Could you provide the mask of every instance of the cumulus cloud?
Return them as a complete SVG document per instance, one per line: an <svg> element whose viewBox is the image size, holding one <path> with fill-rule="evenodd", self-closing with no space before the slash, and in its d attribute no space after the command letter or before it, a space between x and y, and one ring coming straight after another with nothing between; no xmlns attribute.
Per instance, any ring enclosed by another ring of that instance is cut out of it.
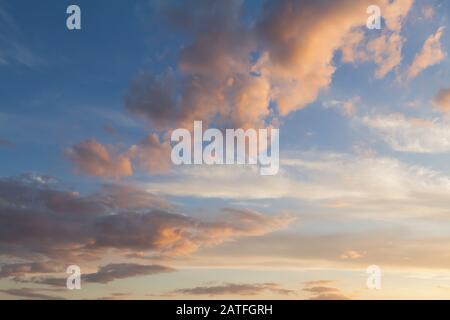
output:
<svg viewBox="0 0 450 320"><path fill-rule="evenodd" d="M316 100L321 90L329 86L336 68L333 64L334 54L340 50L346 50L346 61L358 59L349 53L346 41L359 27L361 31L367 22L366 7L371 4L379 4L382 8L386 23L386 31L378 38L371 40L363 60L375 62L378 66L377 77L383 77L400 63L403 40L399 34L403 22L408 13L413 1L353 1L298 1L285 0L268 2L254 24L243 23L240 1L209 1L201 6L186 2L173 7L168 6L163 13L171 23L191 36L193 40L181 48L177 66L159 75L144 73L133 82L125 99L126 108L132 113L148 120L156 130L168 129L181 126L191 128L193 120L202 120L207 123L215 121L220 125L231 124L244 127L258 127L279 114L284 115L304 107ZM356 47L366 40L363 32L359 32L352 42ZM276 102L278 112L270 107L270 102Z"/></svg>
<svg viewBox="0 0 450 320"><path fill-rule="evenodd" d="M434 98L433 101L434 107L443 112L449 112L450 110L450 89L441 89Z"/></svg>
<svg viewBox="0 0 450 320"><path fill-rule="evenodd" d="M343 51L343 62L365 62L372 61L377 65L376 78L383 78L401 63L401 51L404 40L400 35L404 21L410 10L413 0L391 1L387 0L305 1L267 1L252 24L246 23L241 0L228 1L186 2L159 6L159 15L171 27L187 36L191 40L179 47L177 64L158 74L149 71L140 73L131 84L124 98L125 109L133 115L150 123L152 131L167 137L170 131L180 127L192 129L194 120L202 120L204 126L255 128L277 125L281 117L307 106L317 99L321 91L327 89L338 66L334 62L335 53ZM122 177L132 175L136 170L132 166L135 161L139 169L152 173L164 173L170 169L169 143L153 134L120 154L94 140L84 141L70 148L68 154L78 171L92 176L105 177ZM385 27L378 37L368 37L365 31L367 5L380 4L385 20ZM345 104L346 116L354 113L353 101Z"/></svg>
<svg viewBox="0 0 450 320"><path fill-rule="evenodd" d="M394 150L402 152L429 153L444 153L450 151L450 132L448 128L449 125L446 120L435 119L431 120L409 117L398 113L386 115L375 115L367 116L362 119L362 123L371 129L389 145Z"/></svg>
<svg viewBox="0 0 450 320"><path fill-rule="evenodd" d="M190 288L179 289L171 292L170 294L195 295L221 296L224 295L235 295L248 296L257 295L268 291L276 294L285 295L293 294L295 292L292 290L282 288L279 284L273 283L240 284L238 283L226 283L222 285L201 286Z"/></svg>
<svg viewBox="0 0 450 320"><path fill-rule="evenodd" d="M446 54L443 49L441 45L441 39L444 32L444 27L440 27L435 34L430 35L425 42L420 52L416 56L411 66L408 68L406 76L408 80L415 78L420 72L429 67L437 64L445 58Z"/></svg>
<svg viewBox="0 0 450 320"><path fill-rule="evenodd" d="M203 120L206 124L220 113L222 123L241 114L243 122L258 123L264 115L268 114L268 99L263 100L268 87L262 79L252 76L249 61L253 42L248 29L240 20L239 12L241 3L237 1L209 1L201 4L186 1L168 9L171 24L179 25L181 21L191 21L183 26L183 31L193 37L193 41L182 48L179 54L180 59L176 70L170 69L159 75L145 73L137 78L131 85L125 100L126 109L135 115L148 119L155 129L168 129L176 127L191 128L193 120Z"/></svg>

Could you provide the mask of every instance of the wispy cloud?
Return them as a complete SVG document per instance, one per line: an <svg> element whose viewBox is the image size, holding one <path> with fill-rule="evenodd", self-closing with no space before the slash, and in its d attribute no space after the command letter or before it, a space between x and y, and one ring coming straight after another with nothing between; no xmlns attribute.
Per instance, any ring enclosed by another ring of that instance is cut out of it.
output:
<svg viewBox="0 0 450 320"><path fill-rule="evenodd" d="M221 296L227 295L236 296L249 296L258 295L267 291L277 294L282 295L288 295L296 293L293 290L285 289L278 284L274 283L257 283L253 284L237 283L226 283L221 285L201 286L190 288L178 289L171 292L168 294L183 295L192 295Z"/></svg>
<svg viewBox="0 0 450 320"><path fill-rule="evenodd" d="M394 150L402 152L429 153L445 153L450 151L450 132L448 128L449 125L447 119L429 119L431 120L409 117L398 113L385 115L374 115L366 116L362 119L362 123L371 129L389 145ZM445 103L445 98L443 95L440 102Z"/></svg>
<svg viewBox="0 0 450 320"><path fill-rule="evenodd" d="M351 298L345 294L339 289L334 287L322 285L317 285L322 283L327 285L330 281L319 280L314 282L306 282L303 291L307 292L311 294L310 300L348 300Z"/></svg>

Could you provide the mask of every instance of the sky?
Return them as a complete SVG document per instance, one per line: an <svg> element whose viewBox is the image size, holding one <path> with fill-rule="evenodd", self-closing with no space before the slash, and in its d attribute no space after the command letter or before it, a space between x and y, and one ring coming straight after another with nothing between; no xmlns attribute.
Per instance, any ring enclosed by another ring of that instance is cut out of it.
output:
<svg viewBox="0 0 450 320"><path fill-rule="evenodd" d="M450 299L450 291L450 45L449 24L450 2L442 0L164 1L48 0L38 3L0 0L0 299ZM280 129L278 174L263 176L255 165L174 165L171 160L171 131L180 128L192 129L194 121L202 121L204 128ZM81 268L81 290L66 289L66 269L73 264ZM77 4L81 11L81 30L69 30L66 25L68 5ZM366 268L375 265L381 269L381 289L368 288ZM381 29L369 29L367 7L376 4L381 10Z"/></svg>

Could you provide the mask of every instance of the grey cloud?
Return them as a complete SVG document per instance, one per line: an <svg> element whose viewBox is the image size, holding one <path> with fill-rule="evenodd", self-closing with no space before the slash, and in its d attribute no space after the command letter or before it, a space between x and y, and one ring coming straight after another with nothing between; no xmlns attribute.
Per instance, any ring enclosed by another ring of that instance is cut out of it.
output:
<svg viewBox="0 0 450 320"><path fill-rule="evenodd" d="M6 264L1 266L0 275L0 279L3 278L15 276L13 277L19 277L26 274L39 273L51 273L56 272L61 270L61 267L54 264L50 262L29 262L31 263L26 263Z"/></svg>
<svg viewBox="0 0 450 320"><path fill-rule="evenodd" d="M129 263L120 263L118 264L112 264L101 266L98 272L85 275L83 278L88 282L101 283L107 283L117 279L122 279L131 277L149 275L161 273L173 272L176 270L165 266L157 265L144 265Z"/></svg>
<svg viewBox="0 0 450 320"><path fill-rule="evenodd" d="M295 292L292 290L282 288L281 286L275 283L266 283L246 284L226 283L222 285L206 286L200 286L192 288L179 289L172 292L172 294L193 295L207 295L211 296L228 295L243 295L241 296L257 295L267 291L282 295L287 295Z"/></svg>
<svg viewBox="0 0 450 320"><path fill-rule="evenodd" d="M105 284L116 280L139 276L146 276L155 274L175 272L175 269L165 266L153 264L154 265L147 265L132 263L117 263L113 264L109 264L102 266L100 266L98 271L93 273L83 274L81 276L82 282L97 283ZM65 289L67 278L63 277L53 277L36 277L26 278L22 277L12 279L18 282L40 284L63 288Z"/></svg>
<svg viewBox="0 0 450 320"><path fill-rule="evenodd" d="M0 290L0 292L10 295L22 298L28 299L49 300L63 300L64 298L56 296L49 295L45 293L42 293L42 289L30 288L21 288L17 289L10 289Z"/></svg>
<svg viewBox="0 0 450 320"><path fill-rule="evenodd" d="M0 138L0 146L6 146L4 147L13 146L13 143L10 141L6 139Z"/></svg>
<svg viewBox="0 0 450 320"><path fill-rule="evenodd" d="M32 183L17 179L0 179L0 255L10 255L22 258L42 259L44 257L56 261L96 260L109 249L114 249L125 255L129 255L135 252L151 252L157 255L183 255L192 253L203 247L214 246L240 237L259 236L283 228L293 221L293 217L281 215L268 216L252 211L226 209L214 219L202 220L177 213L173 213L161 207L165 202L142 190L116 185L107 185L100 192L84 196L59 190L48 183Z"/></svg>

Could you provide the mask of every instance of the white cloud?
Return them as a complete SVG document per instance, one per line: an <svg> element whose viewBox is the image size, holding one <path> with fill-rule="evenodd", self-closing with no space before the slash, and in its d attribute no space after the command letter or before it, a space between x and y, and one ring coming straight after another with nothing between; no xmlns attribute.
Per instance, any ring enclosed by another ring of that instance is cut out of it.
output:
<svg viewBox="0 0 450 320"><path fill-rule="evenodd" d="M170 180L150 182L145 185L150 192L173 196L186 196L202 198L221 198L229 200L291 199L319 206L327 210L345 210L345 214L362 213L391 216L438 215L444 214L450 205L450 177L427 167L409 165L392 158L373 155L329 154L311 152L295 154L282 160L279 174L272 176L260 176L254 168L239 166L223 166L179 167Z"/></svg>
<svg viewBox="0 0 450 320"><path fill-rule="evenodd" d="M393 150L403 152L426 153L444 153L450 151L450 125L448 121L435 119L431 120L426 120L417 118L407 117L401 114L393 113L395 114L367 116L362 119L362 123L371 129L389 145Z"/></svg>

